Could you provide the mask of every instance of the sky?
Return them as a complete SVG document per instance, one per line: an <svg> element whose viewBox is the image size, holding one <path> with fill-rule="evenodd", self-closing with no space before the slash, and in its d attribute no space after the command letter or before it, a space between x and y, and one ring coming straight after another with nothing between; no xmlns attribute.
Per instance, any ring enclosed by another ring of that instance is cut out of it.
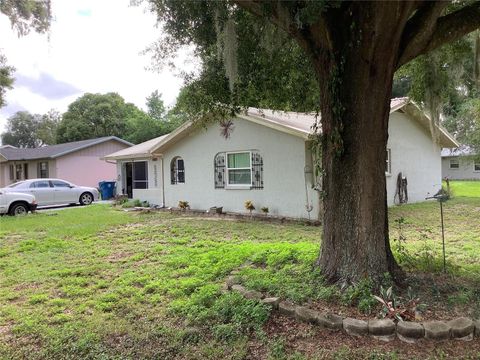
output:
<svg viewBox="0 0 480 360"><path fill-rule="evenodd" d="M62 112L66 111L69 104L86 92L95 93L117 92L127 101L145 109L145 98L155 90L159 90L166 105L173 105L183 82L170 68L164 68L161 73L150 71L151 61L150 55L140 54L161 36L161 29L156 26L155 16L143 7L130 6L130 0L52 0L52 10L54 19L48 34L38 34L33 32L23 37L18 37L6 16L0 14L0 50L7 58L7 64L16 67L14 89L8 90L6 96L7 106L0 109L0 132L4 131L6 119L17 111L24 110L34 113L43 114L52 109ZM184 50L175 62L178 68L184 70L192 70L195 64L190 51Z"/></svg>

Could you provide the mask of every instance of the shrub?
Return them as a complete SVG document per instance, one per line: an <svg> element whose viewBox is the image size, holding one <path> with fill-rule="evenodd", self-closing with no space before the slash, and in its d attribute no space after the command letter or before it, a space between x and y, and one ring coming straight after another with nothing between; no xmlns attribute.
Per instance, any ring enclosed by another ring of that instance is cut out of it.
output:
<svg viewBox="0 0 480 360"><path fill-rule="evenodd" d="M187 201L179 201L178 203L178 207L184 211L185 211L190 208L189 202Z"/></svg>
<svg viewBox="0 0 480 360"><path fill-rule="evenodd" d="M254 209L255 211L255 207L252 201L250 200L246 200L244 203L244 205L245 209L249 211L250 213L251 214Z"/></svg>
<svg viewBox="0 0 480 360"><path fill-rule="evenodd" d="M114 205L122 205L127 202L128 202L128 196L126 195L115 195L114 199L113 201Z"/></svg>

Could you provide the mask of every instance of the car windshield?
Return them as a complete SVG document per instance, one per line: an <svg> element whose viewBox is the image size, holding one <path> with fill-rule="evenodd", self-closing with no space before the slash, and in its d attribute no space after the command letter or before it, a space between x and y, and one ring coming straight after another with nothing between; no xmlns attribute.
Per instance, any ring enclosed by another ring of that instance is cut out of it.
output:
<svg viewBox="0 0 480 360"><path fill-rule="evenodd" d="M21 187L20 185L24 184L26 182L21 181L23 182L19 182L11 184L8 186L6 187L11 188Z"/></svg>

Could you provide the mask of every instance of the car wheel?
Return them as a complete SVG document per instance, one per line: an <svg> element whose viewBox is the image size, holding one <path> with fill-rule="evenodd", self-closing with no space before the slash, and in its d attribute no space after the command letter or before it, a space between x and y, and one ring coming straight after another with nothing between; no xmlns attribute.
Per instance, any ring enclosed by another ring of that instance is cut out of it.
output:
<svg viewBox="0 0 480 360"><path fill-rule="evenodd" d="M22 203L17 203L19 204L14 204L11 208L9 212L10 215L14 216L18 216L25 215L28 213L28 209L27 205Z"/></svg>
<svg viewBox="0 0 480 360"><path fill-rule="evenodd" d="M88 193L83 193L80 197L79 201L81 205L89 205L93 202L93 198L92 194Z"/></svg>

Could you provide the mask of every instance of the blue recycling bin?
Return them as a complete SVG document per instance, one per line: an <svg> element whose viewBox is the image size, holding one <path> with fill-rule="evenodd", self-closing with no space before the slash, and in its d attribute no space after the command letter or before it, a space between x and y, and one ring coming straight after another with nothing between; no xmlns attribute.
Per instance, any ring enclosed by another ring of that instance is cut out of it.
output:
<svg viewBox="0 0 480 360"><path fill-rule="evenodd" d="M100 182L99 183L99 187L101 195L102 200L106 200L110 199L114 197L114 193L116 181L102 181Z"/></svg>

